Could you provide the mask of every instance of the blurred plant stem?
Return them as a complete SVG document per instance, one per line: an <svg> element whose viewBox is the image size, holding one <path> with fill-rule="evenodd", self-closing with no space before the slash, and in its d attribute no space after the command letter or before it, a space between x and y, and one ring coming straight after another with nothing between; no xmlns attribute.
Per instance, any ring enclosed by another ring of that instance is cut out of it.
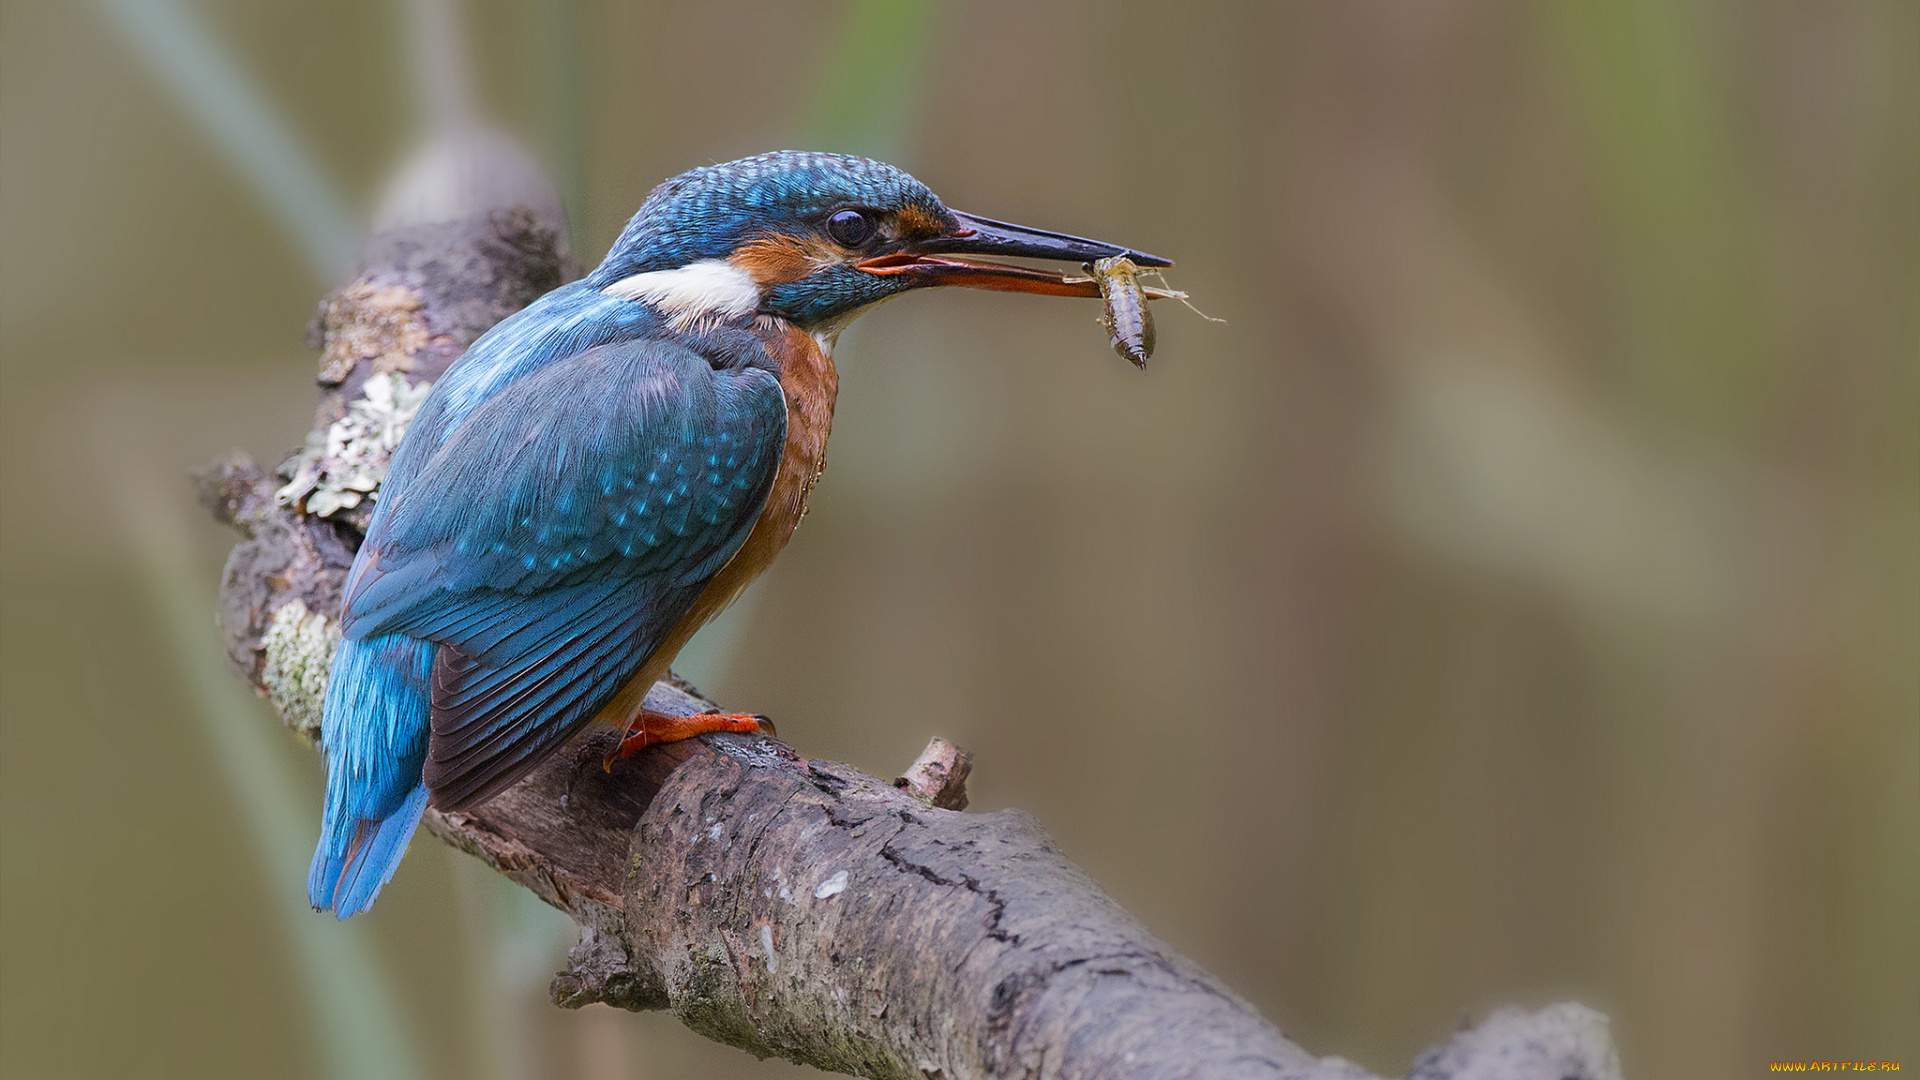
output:
<svg viewBox="0 0 1920 1080"><path fill-rule="evenodd" d="M327 1075L344 1080L413 1080L423 1075L418 1052L381 965L371 951L368 922L341 923L314 915L304 894L307 854L314 840L317 818L295 793L302 790L271 741L285 736L272 732L260 704L226 666L208 622L209 599L217 588L195 559L175 496L181 486L160 476L142 474L127 478L122 506L128 546L136 556L148 600L174 653L217 766L233 795L238 818L250 840L292 949Z"/></svg>
<svg viewBox="0 0 1920 1080"><path fill-rule="evenodd" d="M928 79L926 69L939 9L934 0L847 0L837 29L828 36L829 48L801 130L808 148L855 153L900 163L910 156L905 145L911 122L919 113Z"/></svg>
<svg viewBox="0 0 1920 1080"><path fill-rule="evenodd" d="M1767 206L1736 153L1734 125L1710 75L1711 57L1690 7L1653 0L1622 0L1600 4L1568 2L1546 8L1545 50L1565 76L1584 148L1588 150L1600 207L1612 227L1613 257L1637 272L1621 276L1633 293L1624 308L1631 345L1618 353L1631 389L1655 407L1731 437L1748 436L1778 404L1779 304L1768 293Z"/></svg>
<svg viewBox="0 0 1920 1080"><path fill-rule="evenodd" d="M573 935L572 922L530 893L464 853L446 847L474 977L470 984L470 1015L475 1025L474 1040L480 1080L531 1080L548 1072L540 1062L534 1010L549 1008L544 989Z"/></svg>
<svg viewBox="0 0 1920 1080"><path fill-rule="evenodd" d="M581 74L580 16L576 0L551 0L538 6L535 33L539 115L541 119L541 153L566 211L572 248L576 252L584 250L580 224L586 219L586 186L585 107Z"/></svg>
<svg viewBox="0 0 1920 1080"><path fill-rule="evenodd" d="M227 162L274 215L295 243L318 280L331 283L351 265L361 232L358 219L284 119L226 49L189 9L173 0L98 0L98 5L129 50L145 62L189 118L209 137Z"/></svg>
<svg viewBox="0 0 1920 1080"><path fill-rule="evenodd" d="M220 770L228 782L290 942L328 1074L346 1080L410 1080L422 1076L419 1052L382 967L368 943L368 923L343 924L313 916L304 893L306 853L312 846L314 817L273 745L258 704L227 671L205 618L216 584L197 572L179 507L153 493L179 490L164 477L142 476L127 484L130 494L122 501L130 547L137 555L149 598L175 650ZM170 0L100 0L100 8L128 48L142 59L299 246L318 282L331 283L349 268L362 230L356 217L286 122L225 48L187 8Z"/></svg>

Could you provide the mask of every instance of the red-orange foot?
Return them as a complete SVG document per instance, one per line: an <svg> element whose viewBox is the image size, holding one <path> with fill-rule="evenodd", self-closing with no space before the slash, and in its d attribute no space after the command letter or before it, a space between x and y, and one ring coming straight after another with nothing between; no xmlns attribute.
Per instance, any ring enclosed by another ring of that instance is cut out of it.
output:
<svg viewBox="0 0 1920 1080"><path fill-rule="evenodd" d="M680 716L645 709L629 725L620 743L605 759L603 766L609 770L614 763L651 745L682 740L710 732L771 733L772 725L766 718L750 714L720 714L708 713Z"/></svg>

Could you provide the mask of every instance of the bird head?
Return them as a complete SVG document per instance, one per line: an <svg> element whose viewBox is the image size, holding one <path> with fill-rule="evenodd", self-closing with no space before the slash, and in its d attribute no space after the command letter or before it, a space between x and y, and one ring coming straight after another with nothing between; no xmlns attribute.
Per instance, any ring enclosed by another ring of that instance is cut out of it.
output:
<svg viewBox="0 0 1920 1080"><path fill-rule="evenodd" d="M676 326L710 324L765 314L779 317L812 332L837 330L866 307L914 288L949 285L1067 296L1099 296L1097 285L1052 271L963 257L991 255L1083 263L1124 254L1143 267L1168 267L1170 261L1116 245L1018 226L950 210L924 185L900 169L868 158L823 153L777 152L690 171L667 181L653 191L586 284L609 294L650 304Z"/></svg>

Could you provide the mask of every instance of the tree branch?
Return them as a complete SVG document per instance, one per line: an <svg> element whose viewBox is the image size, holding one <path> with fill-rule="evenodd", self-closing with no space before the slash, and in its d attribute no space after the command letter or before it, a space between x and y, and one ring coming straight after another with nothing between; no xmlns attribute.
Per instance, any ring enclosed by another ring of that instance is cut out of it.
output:
<svg viewBox="0 0 1920 1080"><path fill-rule="evenodd" d="M1298 1048L1220 982L1154 938L1058 851L1028 813L965 814L966 753L939 739L892 785L837 763L806 759L775 739L720 734L654 748L601 770L612 732L588 733L503 794L467 813L428 813L427 827L570 914L581 934L551 992L563 1007L603 1002L630 1009L669 1009L698 1033L749 1050L866 1077L1216 1077L1367 1078L1359 1067ZM343 579L366 521L368 489L384 470L382 425L487 327L572 275L549 192L528 191L517 206L494 201L374 239L351 282L329 295L316 326L325 394L309 447L275 478L238 453L201 473L202 501L245 534L227 564L219 606L230 660L291 726L315 740ZM1574 1004L1528 1013L1506 1009L1418 1060L1412 1078L1611 1080L1619 1075L1603 1016ZM677 714L714 707L686 685L660 683L648 703ZM497 144L440 149L459 168L486 175ZM397 376L382 406L371 383Z"/></svg>

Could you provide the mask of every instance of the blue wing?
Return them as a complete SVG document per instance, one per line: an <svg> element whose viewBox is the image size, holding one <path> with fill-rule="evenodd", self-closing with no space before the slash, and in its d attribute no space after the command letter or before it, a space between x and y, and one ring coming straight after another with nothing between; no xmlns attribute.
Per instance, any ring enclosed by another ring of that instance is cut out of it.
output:
<svg viewBox="0 0 1920 1080"><path fill-rule="evenodd" d="M784 444L785 404L776 376L758 365L715 369L706 358L671 342L653 339L603 345L546 365L506 385L460 421L396 491L383 491L381 508L347 586L343 631L353 641L399 633L439 644L431 673L432 733L424 776L436 806L452 810L476 803L512 783L592 717L639 668L746 538L768 495Z"/></svg>

